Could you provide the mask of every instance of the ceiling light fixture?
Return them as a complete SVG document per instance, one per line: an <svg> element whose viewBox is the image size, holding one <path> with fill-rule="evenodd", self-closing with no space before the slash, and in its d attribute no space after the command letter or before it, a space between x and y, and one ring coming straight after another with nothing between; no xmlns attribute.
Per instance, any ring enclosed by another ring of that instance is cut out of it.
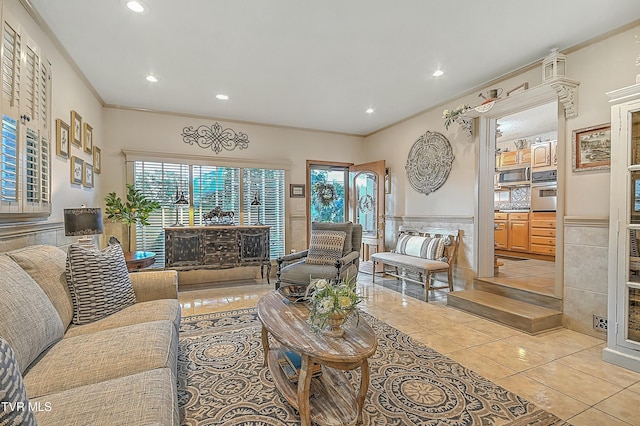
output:
<svg viewBox="0 0 640 426"><path fill-rule="evenodd" d="M367 114L372 114L374 111L374 109L372 108L368 108L366 111Z"/></svg>
<svg viewBox="0 0 640 426"><path fill-rule="evenodd" d="M435 77L439 77L443 75L444 73L445 72L439 69L435 71L434 71L432 75Z"/></svg>
<svg viewBox="0 0 640 426"><path fill-rule="evenodd" d="M134 0L132 0L126 2L126 6L131 10L137 13L141 13L145 11L145 6L144 8L143 4L138 1Z"/></svg>
<svg viewBox="0 0 640 426"><path fill-rule="evenodd" d="M154 83L158 82L158 80L155 76L150 74L145 77L147 81Z"/></svg>
<svg viewBox="0 0 640 426"><path fill-rule="evenodd" d="M229 98L229 96L224 94L217 94L216 97L217 99L222 100L228 100Z"/></svg>

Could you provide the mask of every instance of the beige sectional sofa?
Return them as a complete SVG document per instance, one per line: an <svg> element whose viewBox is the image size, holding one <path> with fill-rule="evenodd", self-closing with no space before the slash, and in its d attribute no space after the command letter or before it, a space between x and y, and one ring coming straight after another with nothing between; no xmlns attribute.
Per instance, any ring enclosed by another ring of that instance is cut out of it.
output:
<svg viewBox="0 0 640 426"><path fill-rule="evenodd" d="M12 347L38 425L168 425L179 424L177 397L177 358L178 336L181 314L177 296L177 275L175 271L135 272L131 276L137 303L116 313L85 325L72 325L73 308L72 301L65 279L66 252L60 248L40 245L0 254L0 334Z"/></svg>

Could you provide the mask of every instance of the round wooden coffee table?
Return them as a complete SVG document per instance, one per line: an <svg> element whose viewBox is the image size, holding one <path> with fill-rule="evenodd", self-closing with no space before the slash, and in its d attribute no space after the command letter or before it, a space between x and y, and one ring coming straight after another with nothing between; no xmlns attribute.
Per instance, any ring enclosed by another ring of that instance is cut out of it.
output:
<svg viewBox="0 0 640 426"><path fill-rule="evenodd" d="M331 337L313 332L307 322L309 311L305 304L291 302L278 291L273 291L262 297L257 305L258 316L262 324L262 341L265 357L265 365L268 365L276 386L291 405L299 411L302 426L311 426L311 419L319 425L347 425L361 423L362 411L369 384L369 371L368 360L377 350L377 339L373 330L363 319L356 324L355 318L350 318L343 326L345 332L343 337ZM297 385L289 380L282 370L278 361L280 357L280 348L269 348L269 333L280 345L301 354L302 364ZM360 387L356 396L355 390L343 371L361 369ZM310 367L312 363L322 364L322 375L312 380Z"/></svg>

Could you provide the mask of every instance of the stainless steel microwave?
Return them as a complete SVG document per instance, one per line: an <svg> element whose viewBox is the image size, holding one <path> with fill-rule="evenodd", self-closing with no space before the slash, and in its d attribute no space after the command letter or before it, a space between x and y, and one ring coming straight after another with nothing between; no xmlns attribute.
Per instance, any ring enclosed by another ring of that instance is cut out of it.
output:
<svg viewBox="0 0 640 426"><path fill-rule="evenodd" d="M523 168L518 168L503 170L498 171L498 185L502 186L511 185L522 184L522 185L530 183L530 169L528 166Z"/></svg>

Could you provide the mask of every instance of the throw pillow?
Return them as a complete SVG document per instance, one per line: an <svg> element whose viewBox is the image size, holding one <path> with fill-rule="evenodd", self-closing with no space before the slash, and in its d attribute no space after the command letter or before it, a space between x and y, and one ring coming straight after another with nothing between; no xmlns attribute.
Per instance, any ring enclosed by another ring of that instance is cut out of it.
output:
<svg viewBox="0 0 640 426"><path fill-rule="evenodd" d="M69 248L67 256L66 278L72 298L74 311L72 323L80 325L89 323L110 315L134 304L136 300L131 280L130 280L123 252L120 245L111 245L101 251L82 247L78 244L72 244Z"/></svg>
<svg viewBox="0 0 640 426"><path fill-rule="evenodd" d="M34 414L30 409L28 400L21 373L15 358L14 353L7 341L0 337L0 401L2 401L2 405L0 405L0 425L36 425Z"/></svg>
<svg viewBox="0 0 640 426"><path fill-rule="evenodd" d="M360 250L359 246L355 248L352 246L353 232L353 222L342 222L338 223L330 222L312 222L311 229L312 233L317 230L338 231L344 231L345 233L344 248L343 246L342 257L348 254L354 250Z"/></svg>
<svg viewBox="0 0 640 426"><path fill-rule="evenodd" d="M346 234L342 231L329 231L317 230L312 232L308 254L306 260L306 264L325 265L331 265L342 256L344 242Z"/></svg>
<svg viewBox="0 0 640 426"><path fill-rule="evenodd" d="M431 260L442 260L444 257L444 253L446 242L446 238L435 238L411 235L401 235L398 240L395 252L423 258Z"/></svg>

